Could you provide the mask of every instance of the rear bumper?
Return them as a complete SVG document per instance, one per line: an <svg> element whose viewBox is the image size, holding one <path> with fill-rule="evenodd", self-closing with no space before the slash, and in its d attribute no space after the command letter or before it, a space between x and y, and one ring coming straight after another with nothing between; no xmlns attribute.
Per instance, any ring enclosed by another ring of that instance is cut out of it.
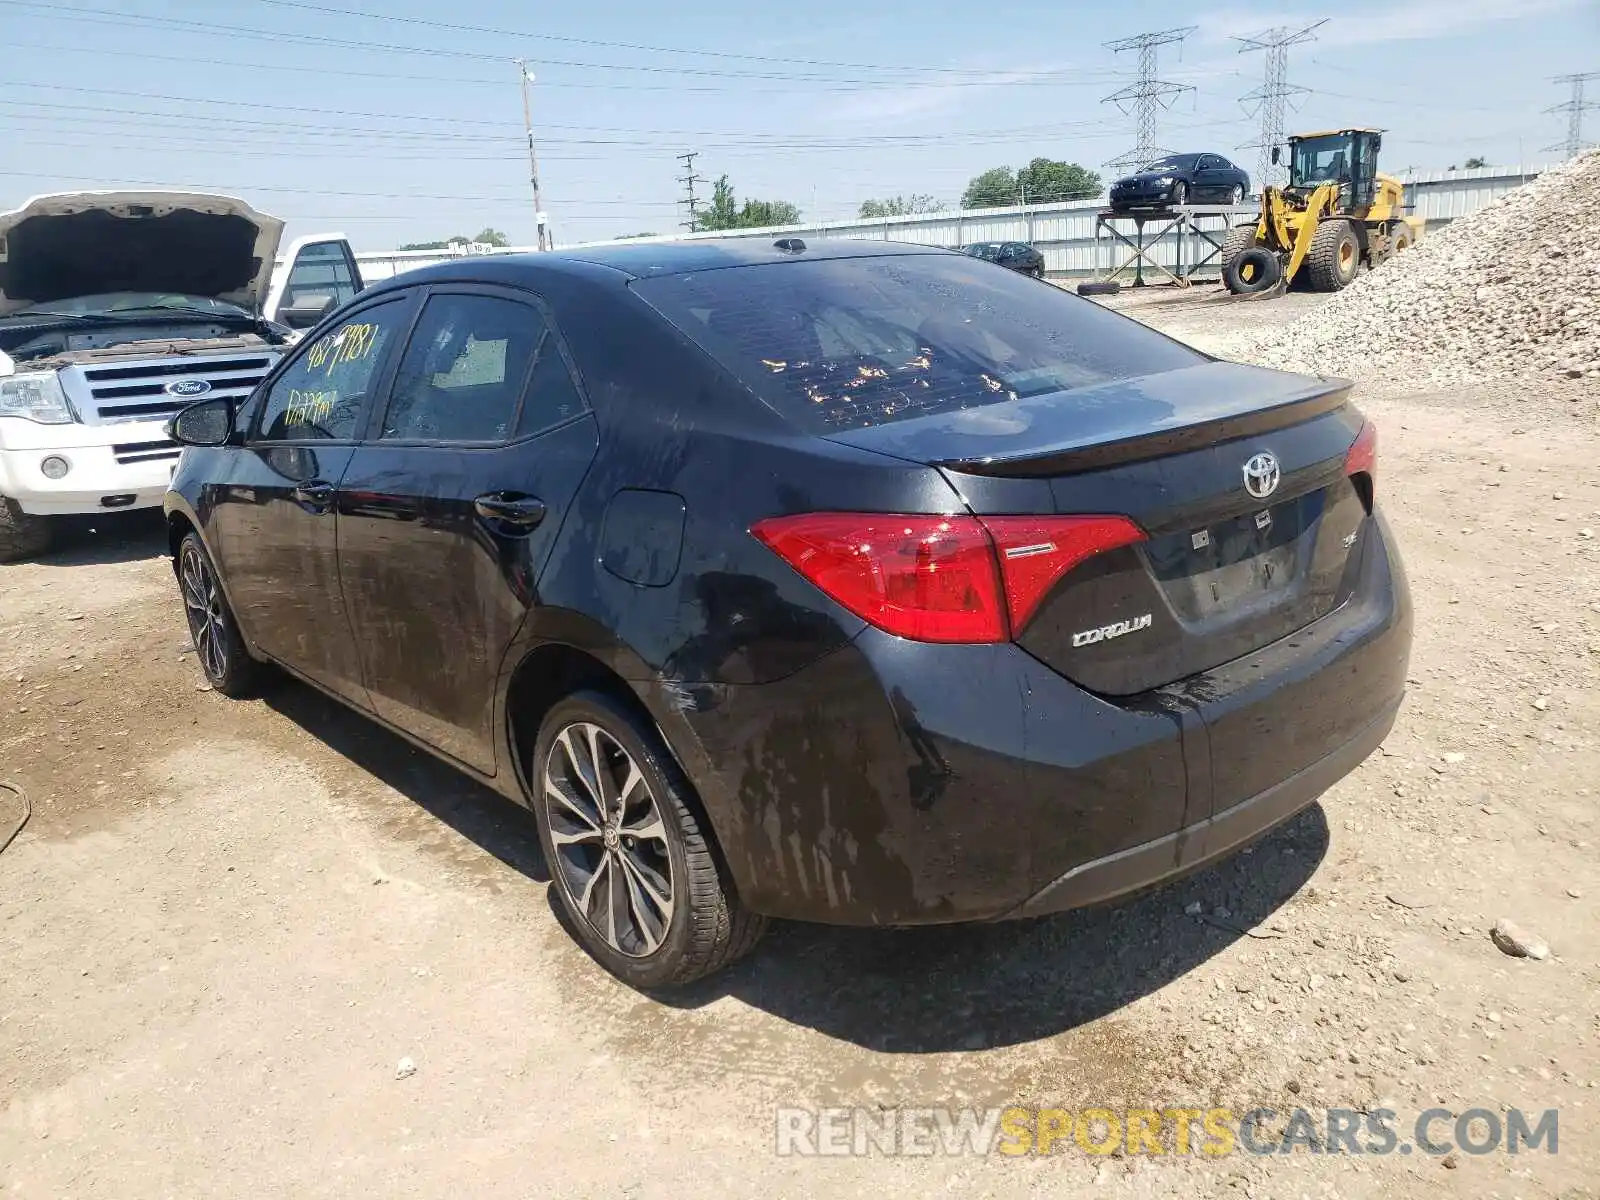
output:
<svg viewBox="0 0 1600 1200"><path fill-rule="evenodd" d="M1362 761L1388 732L1402 699L1411 641L1411 606L1405 579L1380 518L1371 520L1359 568L1359 583L1347 604L1299 632L1246 657L1134 700L1111 702L1082 690L1016 646L933 646L908 642L869 628L847 646L784 680L760 685L697 688L692 704L676 703L694 744L674 746L701 794L740 896L752 910L783 918L852 925L904 925L989 920L1056 911L1134 892L1219 858L1299 811Z"/></svg>
<svg viewBox="0 0 1600 1200"><path fill-rule="evenodd" d="M1213 816L1149 842L1076 866L1045 887L1007 916L1026 918L1087 906L1135 893L1190 873L1231 854L1301 812L1357 766L1381 744L1393 726L1399 707L1397 702L1343 746L1276 785Z"/></svg>

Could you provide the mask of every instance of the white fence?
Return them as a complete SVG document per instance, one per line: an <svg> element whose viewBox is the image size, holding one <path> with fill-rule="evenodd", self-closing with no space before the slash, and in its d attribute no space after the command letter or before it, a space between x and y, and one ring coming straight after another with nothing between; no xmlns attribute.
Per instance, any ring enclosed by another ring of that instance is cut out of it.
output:
<svg viewBox="0 0 1600 1200"><path fill-rule="evenodd" d="M1097 263L1095 220L1105 201L1099 200L971 210L903 217L895 217L635 239L646 243L719 237L768 238L780 235L820 238L837 237L954 246L983 241L1027 241L1043 252L1047 272L1060 277L1085 276L1125 260L1131 251L1102 242ZM1480 208L1538 175L1539 168L1510 173L1501 167L1409 176L1405 180L1409 211L1424 218L1430 230ZM357 254L365 280L385 279L403 271L467 256L457 250L371 252ZM1177 241L1169 237L1152 249L1150 257L1168 267L1177 265ZM566 248L616 243L578 243ZM533 248L512 248L509 253Z"/></svg>

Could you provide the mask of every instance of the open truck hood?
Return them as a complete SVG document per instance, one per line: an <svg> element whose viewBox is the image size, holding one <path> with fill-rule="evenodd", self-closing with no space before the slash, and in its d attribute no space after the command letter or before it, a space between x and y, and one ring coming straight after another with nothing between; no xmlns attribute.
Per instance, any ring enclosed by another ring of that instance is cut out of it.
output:
<svg viewBox="0 0 1600 1200"><path fill-rule="evenodd" d="M0 317L28 307L89 295L118 292L165 292L213 298L255 311L266 296L283 227L282 220L258 212L242 200L215 194L169 191L111 191L52 194L33 198L17 210L0 214Z"/></svg>

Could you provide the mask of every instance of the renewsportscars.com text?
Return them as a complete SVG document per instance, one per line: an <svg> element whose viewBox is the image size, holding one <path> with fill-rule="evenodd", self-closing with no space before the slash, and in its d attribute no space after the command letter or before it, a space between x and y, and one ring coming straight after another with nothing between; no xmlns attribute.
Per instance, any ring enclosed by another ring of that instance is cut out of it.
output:
<svg viewBox="0 0 1600 1200"><path fill-rule="evenodd" d="M780 1108L775 1111L776 1153L782 1156L878 1156L1041 1155L1060 1153L1228 1156L1240 1153L1263 1156L1295 1153L1364 1155L1558 1153L1559 1109L1541 1111L1431 1108L1403 1118L1392 1110L1258 1108L1242 1112L1218 1107L1108 1108L1067 1109L1014 1107L984 1109L908 1108L877 1110L850 1108Z"/></svg>

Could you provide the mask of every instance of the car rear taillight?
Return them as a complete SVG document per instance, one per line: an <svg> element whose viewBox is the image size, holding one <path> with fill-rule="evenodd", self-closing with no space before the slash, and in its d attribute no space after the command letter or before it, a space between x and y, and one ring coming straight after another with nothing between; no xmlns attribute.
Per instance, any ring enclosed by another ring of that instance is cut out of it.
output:
<svg viewBox="0 0 1600 1200"><path fill-rule="evenodd" d="M1377 431L1374 423L1366 421L1348 451L1345 460L1345 475L1351 477L1363 474L1367 480L1364 498L1369 509L1374 501L1377 452Z"/></svg>
<svg viewBox="0 0 1600 1200"><path fill-rule="evenodd" d="M1004 582L1011 631L1021 632L1046 596L1065 574L1092 556L1143 540L1144 534L1131 520L1120 516L992 516L980 518L991 535L997 549Z"/></svg>
<svg viewBox="0 0 1600 1200"><path fill-rule="evenodd" d="M1062 576L1090 556L1143 539L1143 533L1125 517L1004 516L1000 517L816 513L767 519L754 525L750 532L827 595L859 617L884 630L912 640L948 643L998 643L1019 632Z"/></svg>

